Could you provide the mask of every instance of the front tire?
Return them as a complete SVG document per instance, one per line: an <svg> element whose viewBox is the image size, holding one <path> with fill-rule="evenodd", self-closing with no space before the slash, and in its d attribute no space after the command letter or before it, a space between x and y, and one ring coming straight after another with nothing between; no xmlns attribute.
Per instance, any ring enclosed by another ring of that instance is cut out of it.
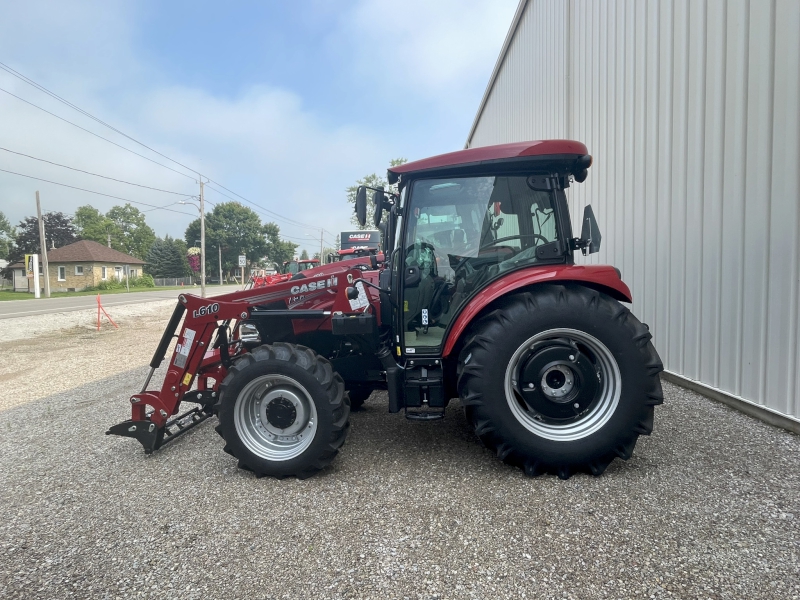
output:
<svg viewBox="0 0 800 600"><path fill-rule="evenodd" d="M542 285L529 292L508 297L475 324L459 357L458 391L467 416L481 440L505 462L521 467L529 476L551 471L564 479L581 470L600 475L615 457L629 460L639 435L648 435L653 429L653 407L663 401L659 373L663 366L650 340L650 332L624 306L603 293L577 285Z"/></svg>
<svg viewBox="0 0 800 600"><path fill-rule="evenodd" d="M342 379L332 368L329 362L307 347L284 343L256 347L236 360L220 386L220 402L214 407L220 422L216 430L226 441L225 451L239 459L238 466L262 476L306 478L328 466L339 452L349 429L349 406Z"/></svg>

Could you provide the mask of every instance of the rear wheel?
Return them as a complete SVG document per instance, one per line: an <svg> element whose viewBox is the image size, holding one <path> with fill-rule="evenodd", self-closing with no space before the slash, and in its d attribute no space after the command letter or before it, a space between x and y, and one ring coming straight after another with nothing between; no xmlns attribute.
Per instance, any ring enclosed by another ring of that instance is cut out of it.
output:
<svg viewBox="0 0 800 600"><path fill-rule="evenodd" d="M239 466L257 474L277 477L294 476L306 478L329 465L344 442L349 426L349 406L341 377L334 372L329 362L303 346L281 343L268 346L260 346L236 360L222 384L220 401L215 407L220 422L216 430L226 441L225 451L239 459Z"/></svg>
<svg viewBox="0 0 800 600"><path fill-rule="evenodd" d="M639 435L653 431L653 406L662 402L660 379L661 362L650 341L650 332L624 306L602 293L576 285L559 286L547 285L528 293L511 296L475 325L460 356L458 390L468 418L483 442L505 462L522 467L530 476L550 471L565 479L578 470L600 475L615 457L629 459Z"/></svg>

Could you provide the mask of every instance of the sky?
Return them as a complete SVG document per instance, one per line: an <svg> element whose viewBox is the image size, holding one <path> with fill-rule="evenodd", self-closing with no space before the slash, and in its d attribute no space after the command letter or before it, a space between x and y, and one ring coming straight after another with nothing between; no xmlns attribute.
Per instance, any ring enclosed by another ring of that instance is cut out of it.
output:
<svg viewBox="0 0 800 600"><path fill-rule="evenodd" d="M135 201L159 236L181 237L198 212L191 204L177 204L199 193L198 173L214 181L204 196L211 203L230 201L220 191L254 209L264 220L277 222L283 236L311 252L319 249L320 227L329 246L339 232L351 228L345 189L369 173L383 173L393 157L414 160L462 148L517 7L517 0L369 0L326 2L320 0L229 2L74 0L64 2L0 0L0 61L106 123L182 165L174 164L0 69L0 129L0 168ZM35 213L35 191L40 191L43 210L70 213L88 203L104 212L123 201L0 172L0 209L13 224ZM114 182L11 153L6 150L162 190L156 191ZM33 107L8 92L151 159L136 156Z"/></svg>

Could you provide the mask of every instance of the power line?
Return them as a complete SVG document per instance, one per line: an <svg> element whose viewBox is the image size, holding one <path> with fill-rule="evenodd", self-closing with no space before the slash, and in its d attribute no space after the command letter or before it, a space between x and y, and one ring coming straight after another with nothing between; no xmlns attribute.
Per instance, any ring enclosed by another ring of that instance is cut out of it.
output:
<svg viewBox="0 0 800 600"><path fill-rule="evenodd" d="M259 209L254 212L260 212L262 216L267 217L271 219L283 221L292 226L305 228L308 229L319 229L319 227L298 222L262 207L244 198L243 199L247 202ZM207 184L206 183L206 188L211 190L235 202L239 202L239 199L233 197Z"/></svg>
<svg viewBox="0 0 800 600"><path fill-rule="evenodd" d="M159 209L186 215L193 216L192 214L183 212L138 201L136 201L87 189L69 185L15 172L3 169L0 169L0 172L3 172L44 182L85 192L103 196L132 203L151 207L155 209Z"/></svg>
<svg viewBox="0 0 800 600"><path fill-rule="evenodd" d="M157 151L89 113L8 66L0 62L0 68L48 95L132 141L174 163L194 173L200 177L204 176L199 172ZM195 179L189 175L185 174L116 143L38 106L0 87L0 90L63 121L114 145L163 167L180 174L188 178ZM318 229L318 227L294 220L261 206L206 176L209 183L213 183L241 199L275 217L297 226ZM215 190L230 199L234 199L219 191ZM326 232L332 235L336 235L331 232Z"/></svg>
<svg viewBox="0 0 800 600"><path fill-rule="evenodd" d="M310 236L304 237L292 236L281 234L280 233L280 237L288 239L295 241L299 241L304 243L315 244L319 242L319 238L317 238ZM326 244L336 245L332 242L330 242L327 238L323 238Z"/></svg>
<svg viewBox="0 0 800 600"><path fill-rule="evenodd" d="M297 221L265 208L234 192L223 186L215 181L209 179L209 181L229 191L239 198L235 198L207 184L208 188L225 197L237 202L241 199L261 210L264 215L273 218L284 221L289 224L301 227L312 228L313 226Z"/></svg>
<svg viewBox="0 0 800 600"><path fill-rule="evenodd" d="M318 226L305 223L289 218L257 204L235 192L227 188L221 184L209 178L209 183L213 183L252 205L257 207L269 214L273 215L277 218L282 219L290 223L295 225L312 229L323 229ZM211 189L233 200L235 199L212 187ZM336 235L324 229L323 230L332 235Z"/></svg>
<svg viewBox="0 0 800 600"><path fill-rule="evenodd" d="M70 107L121 135L137 144L182 167L199 175L201 174L193 169L173 159L128 135L65 99L37 83L1 62L0 63L0 68Z"/></svg>
<svg viewBox="0 0 800 600"><path fill-rule="evenodd" d="M153 163L190 179L194 182L195 178L152 159L114 142L79 125L45 109L25 99L2 88L0 88L1 91L25 103L81 130L90 134L115 146L140 157Z"/></svg>
<svg viewBox="0 0 800 600"><path fill-rule="evenodd" d="M188 194L184 193L171 191L135 183L106 176L53 162L48 160L36 157L2 147L0 147L0 150L4 151L56 166L87 174L98 177L126 184L147 189L175 195L185 196Z"/></svg>
<svg viewBox="0 0 800 600"><path fill-rule="evenodd" d="M193 177L172 168L123 146L70 121L0 87L0 91L5 93L27 104L79 129L115 146L151 162L190 179L194 181ZM318 227L290 219L263 207L232 191L217 182L206 177L210 183L211 182L234 194L243 200L267 213L272 218L284 221L289 224L305 228L318 229ZM239 200L209 185L208 188L234 201Z"/></svg>

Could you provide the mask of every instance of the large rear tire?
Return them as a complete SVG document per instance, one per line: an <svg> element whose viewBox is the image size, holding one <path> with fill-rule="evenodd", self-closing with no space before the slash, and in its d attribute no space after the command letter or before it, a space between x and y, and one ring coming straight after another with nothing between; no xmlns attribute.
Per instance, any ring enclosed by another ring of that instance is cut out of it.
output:
<svg viewBox="0 0 800 600"><path fill-rule="evenodd" d="M502 461L523 468L528 476L551 472L564 479L582 470L599 476L615 457L629 460L639 435L649 435L653 427L654 406L664 401L658 374L663 368L647 327L638 321L625 306L602 293L579 285L542 285L529 292L509 296L474 325L459 357L458 391L468 419L481 439Z"/></svg>
<svg viewBox="0 0 800 600"><path fill-rule="evenodd" d="M214 407L220 422L216 430L226 441L225 451L239 459L238 466L262 476L306 478L328 466L336 456L348 433L350 409L342 378L333 370L330 363L310 349L302 346L284 343L256 347L236 360L220 386L220 402Z"/></svg>

